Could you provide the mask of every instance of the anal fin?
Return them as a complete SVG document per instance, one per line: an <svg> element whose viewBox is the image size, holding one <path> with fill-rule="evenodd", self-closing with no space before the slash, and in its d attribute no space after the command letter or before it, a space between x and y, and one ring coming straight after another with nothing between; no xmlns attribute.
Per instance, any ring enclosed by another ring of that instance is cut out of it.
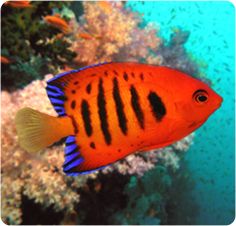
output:
<svg viewBox="0 0 236 226"><path fill-rule="evenodd" d="M68 136L66 140L65 157L65 161L63 165L63 171L69 176L74 176L88 174L103 168L107 166L107 165L94 168L90 169L87 169L86 159L82 156L80 152L80 148L78 144L76 144L76 141L75 136Z"/></svg>
<svg viewBox="0 0 236 226"><path fill-rule="evenodd" d="M75 136L68 136L66 140L65 157L65 161L63 165L63 170L66 174L70 176L75 176L79 174L77 173L72 171L71 169L75 168L83 162L84 160L82 156L80 154L78 145L76 143Z"/></svg>

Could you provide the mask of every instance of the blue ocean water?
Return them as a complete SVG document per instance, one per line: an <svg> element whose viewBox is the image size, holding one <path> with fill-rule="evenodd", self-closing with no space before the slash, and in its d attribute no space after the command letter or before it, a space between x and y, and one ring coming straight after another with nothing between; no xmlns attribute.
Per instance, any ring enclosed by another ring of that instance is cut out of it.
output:
<svg viewBox="0 0 236 226"><path fill-rule="evenodd" d="M235 9L232 3L225 1L147 1L141 2L131 1L127 3L132 9L143 14L144 19L148 22L155 22L160 28L160 36L169 41L170 36L174 29L181 28L190 32L190 36L185 46L187 50L199 64L201 72L205 74L213 82L212 86L224 99L222 106L196 133L196 137L193 145L186 155L186 159L192 172L192 176L196 184L191 197L186 194L186 198L192 198L198 205L196 224L229 224L235 219L235 113L235 57L234 53L235 49Z"/></svg>

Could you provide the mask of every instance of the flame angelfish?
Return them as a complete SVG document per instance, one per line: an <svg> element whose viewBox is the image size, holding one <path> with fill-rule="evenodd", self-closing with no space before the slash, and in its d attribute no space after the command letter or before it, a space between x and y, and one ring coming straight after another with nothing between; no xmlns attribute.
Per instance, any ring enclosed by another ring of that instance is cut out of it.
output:
<svg viewBox="0 0 236 226"><path fill-rule="evenodd" d="M43 18L46 23L50 24L50 25L55 27L62 31L62 32L66 34L70 32L71 30L68 23L62 18L61 18L60 14L55 14L51 16L50 15L46 16Z"/></svg>
<svg viewBox="0 0 236 226"><path fill-rule="evenodd" d="M63 73L48 81L46 89L49 98L59 117L53 117L30 108L23 108L16 114L16 126L20 145L29 152L36 152L50 145L66 136L65 159L63 170L68 175L75 175L87 173L115 162L137 151L145 151L169 145L188 135L202 125L213 112L221 106L222 98L217 94L206 84L180 71L162 66L157 66L135 63L105 63Z"/></svg>

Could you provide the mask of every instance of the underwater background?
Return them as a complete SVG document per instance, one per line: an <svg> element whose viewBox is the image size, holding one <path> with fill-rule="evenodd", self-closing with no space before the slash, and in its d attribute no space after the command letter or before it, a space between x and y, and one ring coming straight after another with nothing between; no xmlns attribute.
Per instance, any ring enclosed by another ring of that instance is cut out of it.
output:
<svg viewBox="0 0 236 226"><path fill-rule="evenodd" d="M2 18L1 23L2 32L1 43L1 80L2 86L1 97L2 101L1 116L2 135L1 168L2 183L1 196L1 219L8 224L166 224L230 224L235 218L235 69L235 9L232 3L224 1L154 1L98 2L36 2L22 1L22 5L12 4L4 4L1 9ZM25 106L31 107L52 115L56 115L46 96L45 87L46 81L57 73L84 66L107 61L131 61L170 66L181 70L201 79L211 85L215 91L223 97L224 101L220 109L215 112L201 128L181 141L163 149L143 154L135 154L99 172L75 178L64 175L61 168L64 160L62 142L57 144L35 156L30 155L19 147L14 126L14 117L17 110ZM49 23L45 16L59 14L66 24Z"/></svg>

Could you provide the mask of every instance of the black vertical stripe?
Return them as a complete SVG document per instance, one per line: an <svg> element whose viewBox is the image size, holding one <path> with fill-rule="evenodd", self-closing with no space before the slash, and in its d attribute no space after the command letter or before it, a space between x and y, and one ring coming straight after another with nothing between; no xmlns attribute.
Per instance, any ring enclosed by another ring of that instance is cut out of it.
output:
<svg viewBox="0 0 236 226"><path fill-rule="evenodd" d="M119 86L117 78L114 78L113 81L113 97L115 102L116 108L116 112L118 117L119 125L119 126L123 133L124 134L126 135L127 133L128 128L127 127L127 119L124 112L124 105L122 100L120 94Z"/></svg>
<svg viewBox="0 0 236 226"><path fill-rule="evenodd" d="M86 87L86 91L89 95L91 93L91 89L92 89L91 83L89 83Z"/></svg>
<svg viewBox="0 0 236 226"><path fill-rule="evenodd" d="M98 91L97 102L98 108L98 112L100 120L100 123L101 129L103 133L105 141L108 145L111 144L111 135L108 128L107 114L106 105L105 94L104 96L103 80L101 79L99 80Z"/></svg>
<svg viewBox="0 0 236 226"><path fill-rule="evenodd" d="M76 105L76 101L74 99L71 103L71 108L74 109L75 109Z"/></svg>
<svg viewBox="0 0 236 226"><path fill-rule="evenodd" d="M92 130L93 132L91 121L90 114L89 105L87 101L86 100L82 100L81 107L81 111L84 127L87 135L90 136L92 135Z"/></svg>
<svg viewBox="0 0 236 226"><path fill-rule="evenodd" d="M128 81L128 74L125 72L124 71L123 77L125 81Z"/></svg>
<svg viewBox="0 0 236 226"><path fill-rule="evenodd" d="M105 76L108 76L108 72L106 71L104 71Z"/></svg>
<svg viewBox="0 0 236 226"><path fill-rule="evenodd" d="M144 114L141 108L139 100L140 100L139 97L138 93L136 89L132 84L130 89L131 97L131 105L138 121L141 128L144 129Z"/></svg>
<svg viewBox="0 0 236 226"><path fill-rule="evenodd" d="M72 124L74 128L74 133L77 134L79 132L78 127L78 125L75 119L72 115L68 115L68 118L69 116L72 122Z"/></svg>
<svg viewBox="0 0 236 226"><path fill-rule="evenodd" d="M156 93L151 91L148 96L148 98L152 111L153 114L157 121L159 121L164 117L166 113L166 109L164 104L161 99Z"/></svg>
<svg viewBox="0 0 236 226"><path fill-rule="evenodd" d="M144 76L142 72L140 75L140 79L143 80L144 80Z"/></svg>
<svg viewBox="0 0 236 226"><path fill-rule="evenodd" d="M96 149L95 143L93 142L91 142L90 145L91 148Z"/></svg>
<svg viewBox="0 0 236 226"><path fill-rule="evenodd" d="M114 74L117 75L118 75L117 71L113 70Z"/></svg>

